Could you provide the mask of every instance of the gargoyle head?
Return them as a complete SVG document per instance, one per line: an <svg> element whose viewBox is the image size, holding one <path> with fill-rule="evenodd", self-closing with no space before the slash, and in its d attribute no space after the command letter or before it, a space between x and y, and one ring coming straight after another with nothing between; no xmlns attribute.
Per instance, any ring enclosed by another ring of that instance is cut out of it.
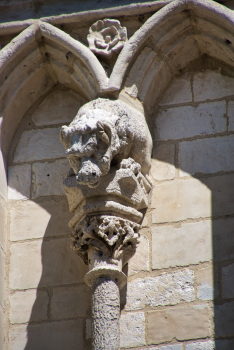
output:
<svg viewBox="0 0 234 350"><path fill-rule="evenodd" d="M117 152L120 146L118 136L115 127L119 117L101 109L90 109L92 110L87 110L82 114L78 114L77 116L69 126L63 126L61 130L60 138L66 150L66 154L73 170L76 175L76 179L79 184L86 185L90 187L95 187L99 184L101 177L109 172L111 161Z"/></svg>

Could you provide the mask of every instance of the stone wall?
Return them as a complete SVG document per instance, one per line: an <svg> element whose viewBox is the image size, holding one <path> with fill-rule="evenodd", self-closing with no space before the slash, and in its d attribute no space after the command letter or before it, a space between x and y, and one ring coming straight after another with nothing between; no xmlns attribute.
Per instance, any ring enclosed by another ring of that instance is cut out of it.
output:
<svg viewBox="0 0 234 350"><path fill-rule="evenodd" d="M232 78L226 75L222 75L216 70L204 69L200 71L196 69L184 73L173 82L161 100L155 119L155 144L153 155L151 172L154 183L151 206L146 215L141 232L149 242L150 250L148 268L146 262L143 270L139 255L146 254L147 246L143 240L130 264L135 265L130 272L126 295L126 302L122 315L122 347L136 347L148 345L150 349L173 350L205 349L232 349L234 345L233 318L233 261L234 255L233 222L234 206L233 195L234 179L233 152L234 148L233 137L233 97L234 91ZM157 344L164 344L163 346L151 347ZM217 338L213 340L214 332ZM226 337L231 339L222 340Z"/></svg>
<svg viewBox="0 0 234 350"><path fill-rule="evenodd" d="M234 180L233 163L234 97L233 78L211 69L192 69L174 80L164 95L155 114L155 127L151 177L154 183L150 206L142 223L141 238L136 254L125 268L125 272L128 276L128 283L121 293L121 348L174 350L211 349L233 349L233 282L234 250L233 227L234 207L233 194ZM7 305L9 343L5 347L10 350L63 349L91 349L91 290L82 282L87 269L70 248L70 231L67 225L71 217L62 186L62 181L69 167L59 136L60 125L69 123L74 117L79 107L86 102L80 95L57 85L44 100L37 103L25 116L13 140L10 152L8 171L8 207L9 211L8 238L7 291L10 299ZM3 243L1 249L5 255ZM214 331L218 339L214 340Z"/></svg>

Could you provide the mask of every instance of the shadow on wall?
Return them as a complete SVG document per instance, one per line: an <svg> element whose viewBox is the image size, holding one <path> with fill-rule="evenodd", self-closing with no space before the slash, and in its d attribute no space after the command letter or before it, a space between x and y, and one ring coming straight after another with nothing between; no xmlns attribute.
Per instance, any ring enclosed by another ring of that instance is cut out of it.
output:
<svg viewBox="0 0 234 350"><path fill-rule="evenodd" d="M182 75L173 82L160 102L156 122L155 149L153 157L152 175L155 181L155 185L153 203L152 225L153 255L156 251L154 247L163 243L165 257L158 263L158 256L153 256L153 266L163 267L198 264L195 268L195 277L197 285L196 300L208 305L213 299L214 307L214 315L210 314L210 322L214 317L215 350L229 350L234 349L234 222L234 167L233 163L234 149L234 103L233 72L227 72L218 61L201 60L190 69L186 69ZM178 222L179 226L165 231L170 235L171 243L166 243L167 239L161 237L156 225L167 222ZM200 268L209 269L208 261L213 262L213 276L202 276Z"/></svg>
<svg viewBox="0 0 234 350"><path fill-rule="evenodd" d="M88 269L71 249L71 231L68 224L73 215L69 211L67 200L62 187L62 182L69 168L64 149L59 140L59 132L62 124L67 124L73 119L81 105L85 103L84 99L76 93L61 86L55 86L39 105L33 107L24 118L13 141L9 158L8 176L9 180L9 199L11 223L11 258L10 289L15 292L10 296L11 311L10 320L13 325L9 332L10 348L15 350L24 349L36 350L40 349L89 349L91 343L89 334L91 311L91 290L84 282L84 276ZM88 333L85 334L86 323ZM28 326L24 323L29 322Z"/></svg>

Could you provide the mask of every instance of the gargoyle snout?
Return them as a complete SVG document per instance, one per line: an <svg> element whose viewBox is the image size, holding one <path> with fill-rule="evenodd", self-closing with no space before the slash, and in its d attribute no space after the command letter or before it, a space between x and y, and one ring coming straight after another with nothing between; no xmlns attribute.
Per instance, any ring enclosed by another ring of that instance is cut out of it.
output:
<svg viewBox="0 0 234 350"><path fill-rule="evenodd" d="M77 173L76 177L77 183L82 185L86 185L89 187L97 187L100 181L101 173L99 166L88 158L83 157L82 162L79 170Z"/></svg>

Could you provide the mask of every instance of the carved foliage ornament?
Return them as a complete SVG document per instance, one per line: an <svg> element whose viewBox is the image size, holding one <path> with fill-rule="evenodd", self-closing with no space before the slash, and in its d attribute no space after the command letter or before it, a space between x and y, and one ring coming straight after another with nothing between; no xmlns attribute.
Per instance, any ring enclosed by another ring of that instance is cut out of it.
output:
<svg viewBox="0 0 234 350"><path fill-rule="evenodd" d="M110 263L114 263L119 260L124 252L123 261L123 265L129 260L134 253L138 242L140 225L119 217L102 215L83 219L76 227L73 236L73 248L86 265L88 262L88 250L89 246L93 246L103 253Z"/></svg>
<svg viewBox="0 0 234 350"><path fill-rule="evenodd" d="M125 27L121 27L119 20L107 19L103 19L105 20L100 20L96 22L90 27L89 34L87 38L89 45L90 50L96 55L101 56L105 58L110 59L117 55L121 50L123 48L124 44L127 40L127 31Z"/></svg>

